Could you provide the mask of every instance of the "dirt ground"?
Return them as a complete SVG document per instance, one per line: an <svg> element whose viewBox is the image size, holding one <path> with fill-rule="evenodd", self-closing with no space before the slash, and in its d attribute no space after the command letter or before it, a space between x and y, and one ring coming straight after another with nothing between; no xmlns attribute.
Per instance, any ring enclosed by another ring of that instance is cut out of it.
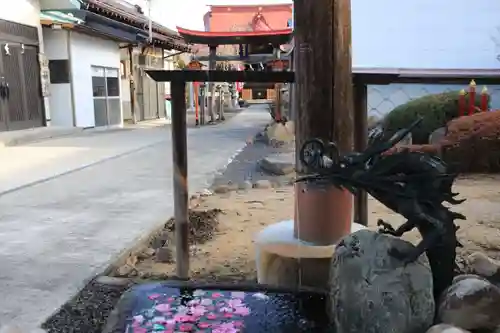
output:
<svg viewBox="0 0 500 333"><path fill-rule="evenodd" d="M254 189L242 192L233 192L203 197L199 200L197 210L210 210L216 208L222 210L217 219L218 224L212 239L202 244L191 244L191 270L193 279L207 281L247 281L256 280L254 239L255 235L267 225L293 217L293 186L275 189ZM467 216L467 221L457 221L461 228L458 232L459 238L465 248L459 250L460 258L476 251L481 251L493 258L500 259L500 176L476 175L458 179L453 192L460 192L460 198L467 198L466 202L459 206L454 210ZM148 257L143 255L141 259L133 258L135 269L133 275L146 276L152 278L165 278L174 274L176 263L158 263L154 255ZM376 221L380 218L390 222L396 227L403 221L402 217L395 214L376 201L370 198L369 203L369 226L376 229ZM413 242L418 241L418 233L414 231L404 237Z"/></svg>

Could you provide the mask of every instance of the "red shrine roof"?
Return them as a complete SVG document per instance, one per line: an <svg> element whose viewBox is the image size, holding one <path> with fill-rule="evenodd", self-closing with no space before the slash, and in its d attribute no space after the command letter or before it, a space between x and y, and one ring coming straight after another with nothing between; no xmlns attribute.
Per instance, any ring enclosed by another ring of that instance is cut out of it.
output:
<svg viewBox="0 0 500 333"><path fill-rule="evenodd" d="M219 45L250 44L264 44L268 43L276 45L288 44L291 40L293 31L291 28L287 29L275 30L240 31L217 32L213 31L200 31L185 29L180 27L176 27L179 33L187 43L192 44Z"/></svg>

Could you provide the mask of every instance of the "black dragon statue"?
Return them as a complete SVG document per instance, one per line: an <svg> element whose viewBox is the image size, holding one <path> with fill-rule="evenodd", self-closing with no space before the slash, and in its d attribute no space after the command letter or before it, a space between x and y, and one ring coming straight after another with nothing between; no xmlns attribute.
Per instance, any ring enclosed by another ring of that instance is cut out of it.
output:
<svg viewBox="0 0 500 333"><path fill-rule="evenodd" d="M457 193L452 193L452 186L457 174L450 172L449 166L438 157L425 153L403 150L386 153L412 131L423 119L418 119L410 127L400 130L390 140L385 140L382 132L370 138L369 146L362 152L353 152L341 155L335 143L325 143L317 138L306 141L300 151L300 159L308 174L297 179L298 182L306 182L314 186L334 186L346 189L355 194L362 189L390 209L404 217L407 221L396 229L383 220L378 220L379 232L393 235L399 237L416 227L423 238L411 253L399 253L394 249L388 254L408 263L414 261L425 251L429 260L433 276L434 294L436 298L452 283L456 268L456 247L460 245L455 234L458 228L455 224L455 219L466 219L463 215L452 211L443 204L457 205L466 200L456 200Z"/></svg>

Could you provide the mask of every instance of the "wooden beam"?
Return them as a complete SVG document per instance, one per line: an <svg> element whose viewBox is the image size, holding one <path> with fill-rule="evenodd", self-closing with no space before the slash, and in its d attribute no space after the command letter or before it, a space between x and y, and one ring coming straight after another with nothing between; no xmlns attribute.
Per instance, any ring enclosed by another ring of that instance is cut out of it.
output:
<svg viewBox="0 0 500 333"><path fill-rule="evenodd" d="M158 82L178 82L182 81L187 82L251 82L274 83L285 83L294 82L294 72L270 72L248 71L222 71L214 70L210 71L196 70L147 70L146 73L154 80Z"/></svg>
<svg viewBox="0 0 500 333"><path fill-rule="evenodd" d="M171 126L172 148L173 175L174 203L175 234L176 244L176 261L177 277L185 280L189 279L189 235L188 194L188 171L186 115L185 82L175 81L171 85L171 96L172 110L171 114L172 122Z"/></svg>
<svg viewBox="0 0 500 333"><path fill-rule="evenodd" d="M368 116L367 99L367 85L361 82L355 82L354 87L354 151L362 151L366 148L368 141L368 129L367 120ZM354 222L367 226L368 222L368 197L366 191L359 191L355 199L354 206Z"/></svg>

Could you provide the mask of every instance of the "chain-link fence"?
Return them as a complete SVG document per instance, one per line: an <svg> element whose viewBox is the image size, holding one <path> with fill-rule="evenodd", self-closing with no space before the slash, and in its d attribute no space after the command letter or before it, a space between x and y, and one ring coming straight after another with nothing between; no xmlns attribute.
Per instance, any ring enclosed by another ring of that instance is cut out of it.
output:
<svg viewBox="0 0 500 333"><path fill-rule="evenodd" d="M409 101L426 95L454 91L459 91L463 89L468 90L467 85L455 85L433 84L391 84L387 85L368 85L368 116L375 118L380 119L396 107ZM490 97L490 105L492 109L500 109L500 86L487 86ZM478 85L478 95L483 87Z"/></svg>

